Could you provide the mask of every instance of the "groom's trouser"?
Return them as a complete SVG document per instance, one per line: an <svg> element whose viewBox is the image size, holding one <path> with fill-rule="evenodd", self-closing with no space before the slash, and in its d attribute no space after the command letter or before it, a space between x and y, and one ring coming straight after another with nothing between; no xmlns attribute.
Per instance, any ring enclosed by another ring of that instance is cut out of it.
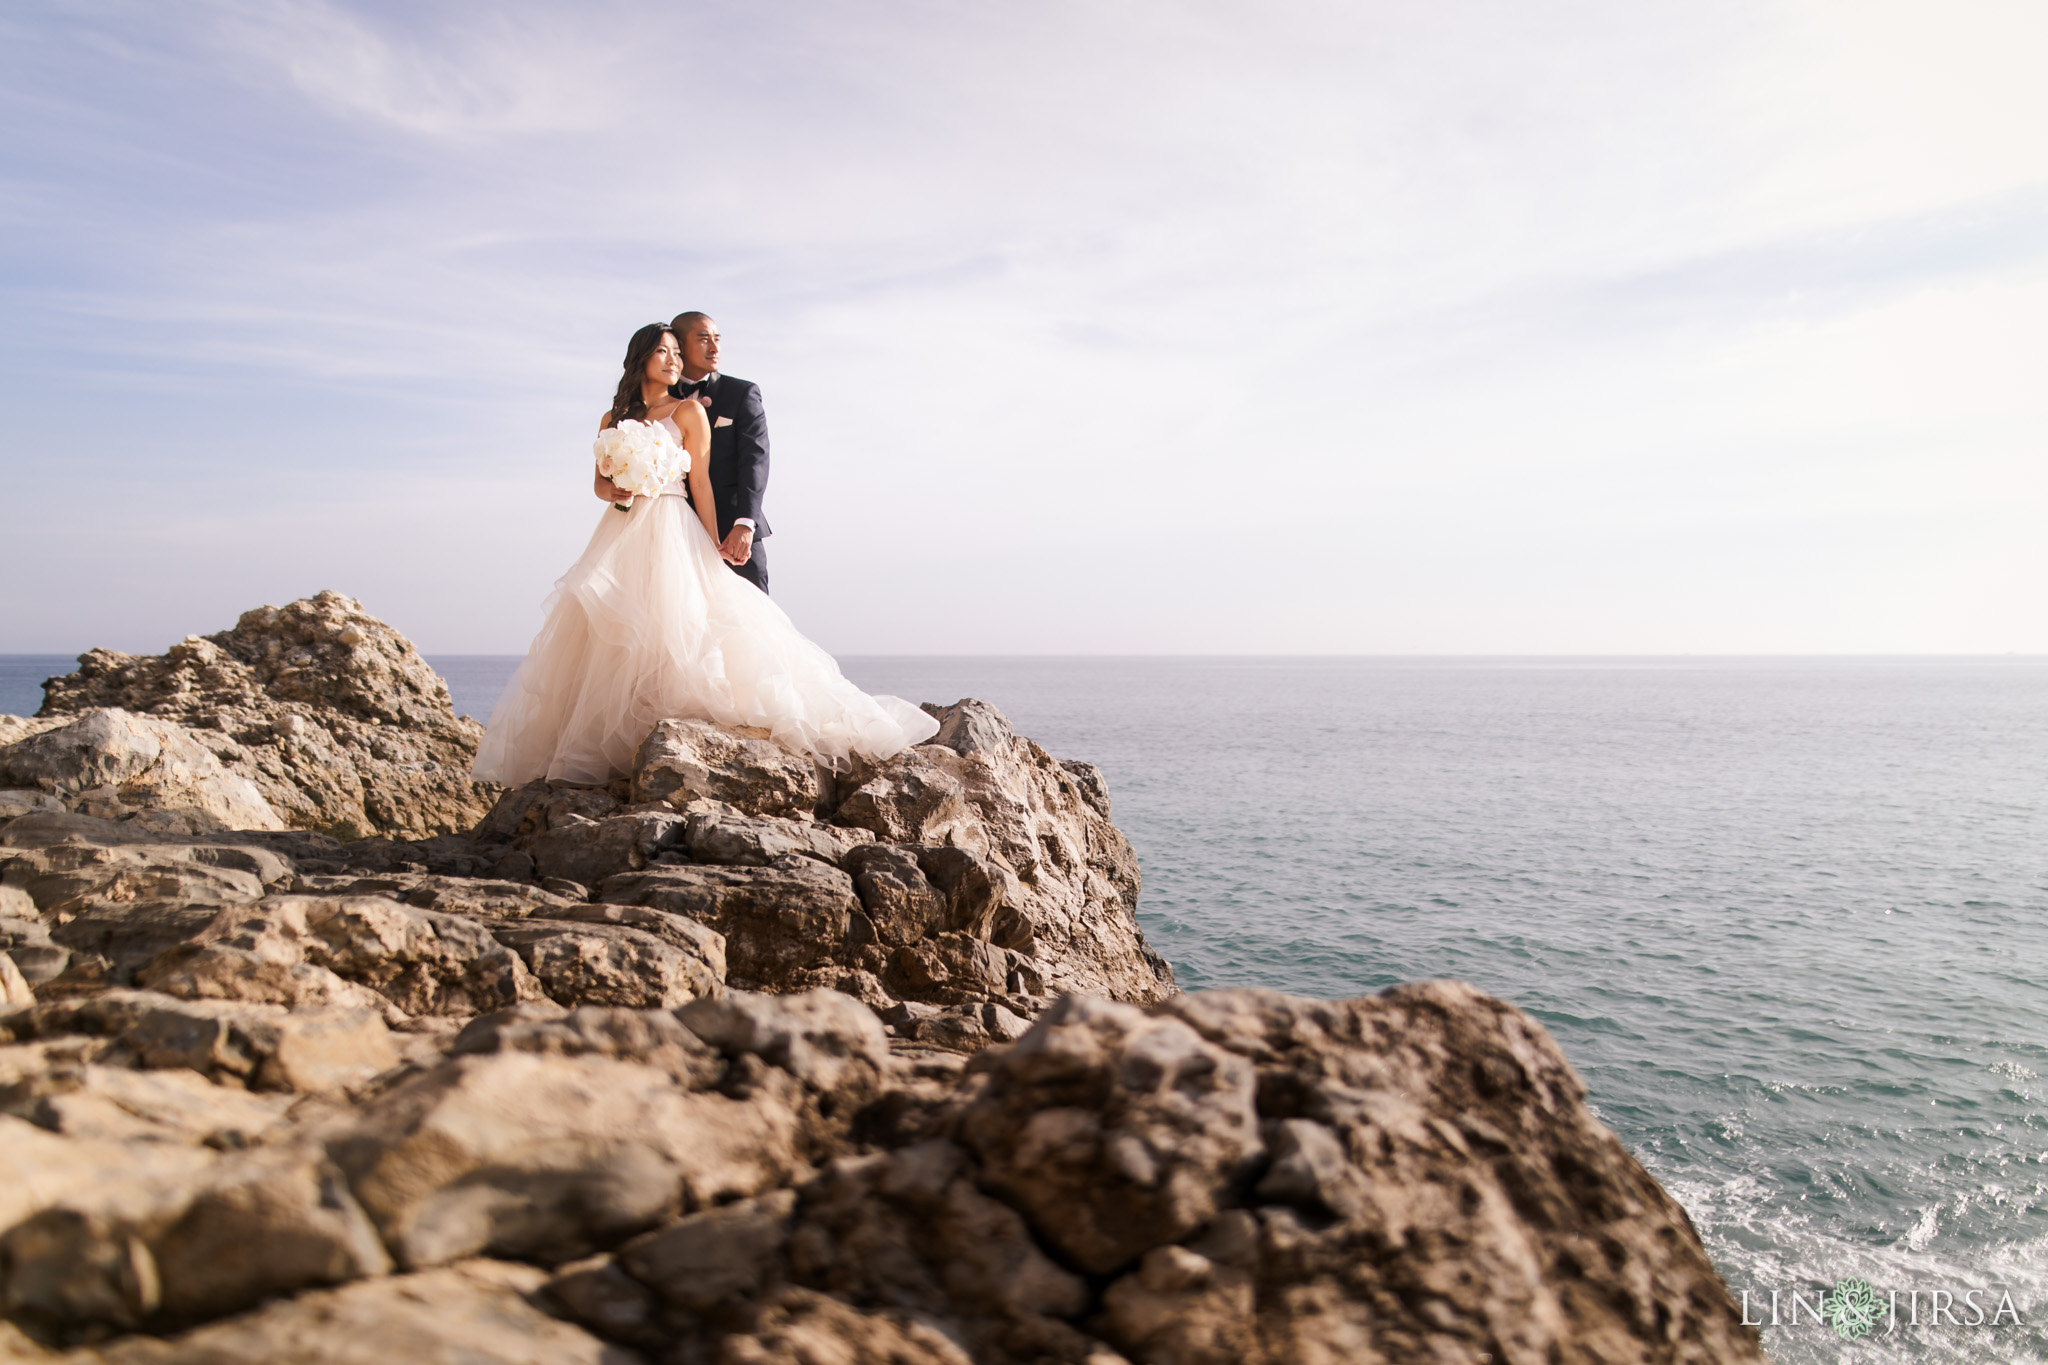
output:
<svg viewBox="0 0 2048 1365"><path fill-rule="evenodd" d="M751 582L766 594L769 590L768 570L766 566L763 542L758 539L752 542L749 561L744 565L732 566L734 572Z"/></svg>

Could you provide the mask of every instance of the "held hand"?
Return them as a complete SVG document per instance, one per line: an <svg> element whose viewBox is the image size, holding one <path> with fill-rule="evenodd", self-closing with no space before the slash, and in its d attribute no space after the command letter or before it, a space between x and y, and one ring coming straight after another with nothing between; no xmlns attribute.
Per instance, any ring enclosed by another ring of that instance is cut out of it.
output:
<svg viewBox="0 0 2048 1365"><path fill-rule="evenodd" d="M594 489L597 496L618 506L630 506L633 501L633 496L622 491L607 477L599 474L595 476Z"/></svg>
<svg viewBox="0 0 2048 1365"><path fill-rule="evenodd" d="M728 563L735 566L744 566L750 560L753 531L751 527L734 526L720 547L721 557Z"/></svg>

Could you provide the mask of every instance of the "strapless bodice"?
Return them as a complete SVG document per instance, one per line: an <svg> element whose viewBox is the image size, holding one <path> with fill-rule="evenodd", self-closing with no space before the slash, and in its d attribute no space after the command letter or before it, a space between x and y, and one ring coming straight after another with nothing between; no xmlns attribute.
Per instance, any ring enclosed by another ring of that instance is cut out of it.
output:
<svg viewBox="0 0 2048 1365"><path fill-rule="evenodd" d="M658 496L673 496L686 497L689 466L689 457L686 450L683 473L675 480L663 488ZM665 416L655 420L657 424L663 426L680 447L682 444L682 434L678 425L671 417Z"/></svg>

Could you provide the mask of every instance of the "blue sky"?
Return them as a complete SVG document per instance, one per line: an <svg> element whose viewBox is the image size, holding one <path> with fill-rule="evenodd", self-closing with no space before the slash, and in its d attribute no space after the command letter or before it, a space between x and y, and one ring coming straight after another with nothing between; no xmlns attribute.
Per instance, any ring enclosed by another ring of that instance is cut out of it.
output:
<svg viewBox="0 0 2048 1365"><path fill-rule="evenodd" d="M2048 383L2047 12L2034 3L1412 3L672 4L16 3L0 11L0 442L10 509L0 652L153 649L259 604L338 587L437 652L517 652L602 509L587 495L588 438L633 327L689 306L712 310L727 335L727 369L764 385L777 452L770 502L777 597L812 636L838 652L2048 652Z"/></svg>

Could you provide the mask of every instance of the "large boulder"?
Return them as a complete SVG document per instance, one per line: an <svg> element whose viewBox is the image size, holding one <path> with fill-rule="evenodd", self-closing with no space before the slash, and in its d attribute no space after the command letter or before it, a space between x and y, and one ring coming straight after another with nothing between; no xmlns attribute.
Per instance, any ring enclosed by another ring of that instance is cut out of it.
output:
<svg viewBox="0 0 2048 1365"><path fill-rule="evenodd" d="M514 1050L457 1056L401 1085L368 1106L353 1129L331 1145L355 1192L402 1264L418 1268L487 1252L552 1262L572 1259L643 1229L680 1210L750 1195L784 1182L795 1168L796 1115L768 1095L739 1101L716 1093L682 1091L671 1074L655 1066L593 1054L570 1056Z"/></svg>
<svg viewBox="0 0 2048 1365"><path fill-rule="evenodd" d="M789 989L811 971L843 960L849 928L859 907L849 876L814 859L789 854L772 867L666 866L613 876L600 885L603 902L650 908L697 921L722 935L731 982L752 989Z"/></svg>
<svg viewBox="0 0 2048 1365"><path fill-rule="evenodd" d="M403 1015L471 1015L542 997L543 991L521 954L497 939L488 926L472 918L419 908L380 897L283 895L213 913L188 944L167 949L141 966L139 978L161 984L175 983L195 970L195 946L217 961L245 964L250 996L271 988L278 1003L300 1003L307 975L297 970L303 964L373 992ZM191 994L221 996L225 991L194 989Z"/></svg>
<svg viewBox="0 0 2048 1365"><path fill-rule="evenodd" d="M193 776L164 781L164 795L149 797L150 767L125 780L122 795L156 800L184 790L208 772L195 755L205 753L225 773L247 780L283 824L354 838L377 833L418 837L468 828L487 812L492 792L469 779L469 768L483 729L474 719L455 716L446 686L403 636L339 593L326 592L279 607L264 607L243 614L233 629L205 637L189 636L159 656L136 656L96 649L80 657L78 672L47 680L41 718L79 716L112 708L183 728L185 740L168 730L151 732L161 748L168 742ZM138 740L120 764L132 764L143 745ZM275 828L230 819L228 827ZM69 743L35 735L24 743Z"/></svg>
<svg viewBox="0 0 2048 1365"><path fill-rule="evenodd" d="M0 786L36 789L74 799L97 790L124 805L183 814L203 828L271 831L285 826L261 791L247 776L229 770L200 735L176 723L110 708L90 711L76 719L0 749Z"/></svg>
<svg viewBox="0 0 2048 1365"><path fill-rule="evenodd" d="M48 1330L85 1329L102 1324L172 1326L234 1313L281 1292L383 1274L391 1259L337 1171L315 1145L300 1144L260 1148L226 1158L193 1177L140 1194L131 1183L83 1190L34 1214L0 1236L0 1295L17 1318Z"/></svg>
<svg viewBox="0 0 2048 1365"><path fill-rule="evenodd" d="M374 1010L318 1008L293 1011L278 1005L182 999L154 992L115 989L94 995L40 1003L6 1018L6 1027L17 1038L81 1035L113 1039L133 1065L184 1069L261 1088L319 1092L341 1090L365 1081L397 1064L398 1057L380 1014Z"/></svg>
<svg viewBox="0 0 2048 1365"><path fill-rule="evenodd" d="M1136 919L1140 875L1135 851L1107 816L1108 798L1092 768L1079 778L1032 741L1015 735L1000 710L969 698L932 712L942 722L938 737L878 765L860 765L843 783L832 821L870 831L881 844L956 848L994 865L1003 884L1000 909L991 905L973 935L1022 951L1034 960L1045 989L1136 1001L1162 1000L1175 990L1170 967L1146 944ZM935 873L926 854L917 857L927 881Z"/></svg>
<svg viewBox="0 0 2048 1365"><path fill-rule="evenodd" d="M87 842L80 840L24 849L7 858L4 874L9 884L22 889L39 910L64 917L88 906L164 899L183 904L217 904L252 900L291 877L291 864L262 848L208 843ZM37 816L10 822L4 834L11 839L24 839Z"/></svg>
<svg viewBox="0 0 2048 1365"><path fill-rule="evenodd" d="M539 877L591 887L612 875L644 868L665 848L682 840L687 823L683 816L664 812L639 812L594 821L573 815L562 815L531 843L528 851Z"/></svg>
<svg viewBox="0 0 2048 1365"><path fill-rule="evenodd" d="M559 1056L598 1056L653 1065L690 1090L708 1087L724 1076L724 1065L716 1051L668 1010L613 1008L584 1005L570 1010L548 1003L529 1003L479 1017L463 1028L454 1041L452 1055L527 1052Z"/></svg>
<svg viewBox="0 0 2048 1365"><path fill-rule="evenodd" d="M1044 1239L1084 1272L1106 1274L1128 1266L1151 1248L1183 1241L1211 1223L1263 1150L1255 1101L1256 1073L1249 1061L1209 1042L1181 1020L1151 1016L1130 1005L1070 996L1056 1004L1018 1044L993 1056L987 1089L963 1116L963 1136L982 1161L985 1181L1026 1213Z"/></svg>
<svg viewBox="0 0 2048 1365"><path fill-rule="evenodd" d="M492 927L497 940L517 953L548 996L559 1003L630 1007L672 1007L721 992L723 974L706 958L711 944L681 938L680 932L654 932L625 923L606 923L593 916L582 922L531 919ZM681 928L675 917L650 915L649 919ZM703 939L715 941L719 936L689 924Z"/></svg>
<svg viewBox="0 0 2048 1365"><path fill-rule="evenodd" d="M813 765L758 733L734 732L701 720L661 721L640 745L634 760L632 794L635 801L667 800L678 806L698 797L716 800L751 815L807 815L818 800L819 786Z"/></svg>

